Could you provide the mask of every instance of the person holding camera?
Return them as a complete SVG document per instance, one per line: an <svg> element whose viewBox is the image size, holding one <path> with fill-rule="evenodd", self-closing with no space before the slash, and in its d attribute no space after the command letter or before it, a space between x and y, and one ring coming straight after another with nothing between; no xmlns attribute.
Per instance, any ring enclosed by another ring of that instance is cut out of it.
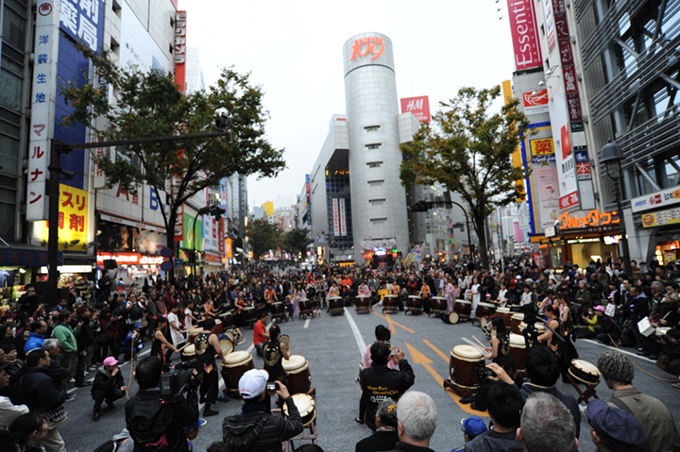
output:
<svg viewBox="0 0 680 452"><path fill-rule="evenodd" d="M184 426L195 424L199 420L197 386L195 377L190 378L189 391L185 394L176 394L166 395L161 392L162 362L158 357L150 356L140 360L135 370L135 378L140 388L138 393L125 404L126 426L134 442L134 452L188 452L188 445ZM165 377L172 378L172 374Z"/></svg>
<svg viewBox="0 0 680 452"><path fill-rule="evenodd" d="M390 352L390 344L376 342L371 347L371 358L373 362L372 367L361 369L360 376L363 402L366 408L364 421L371 430L376 430L375 420L377 409L380 403L389 397L396 401L414 384L415 376L409 363L404 357L404 353L399 346L394 352ZM388 359L399 365L399 370L387 368Z"/></svg>
<svg viewBox="0 0 680 452"><path fill-rule="evenodd" d="M281 443L294 437L303 431L303 424L298 410L286 386L279 381L268 384L269 375L265 370L253 369L243 374L239 381L239 392L244 402L241 413L224 419L223 424L223 441L227 446L229 450L239 450L260 451L281 450ZM269 407L265 403L266 397L278 394L287 406L288 418L268 413Z"/></svg>

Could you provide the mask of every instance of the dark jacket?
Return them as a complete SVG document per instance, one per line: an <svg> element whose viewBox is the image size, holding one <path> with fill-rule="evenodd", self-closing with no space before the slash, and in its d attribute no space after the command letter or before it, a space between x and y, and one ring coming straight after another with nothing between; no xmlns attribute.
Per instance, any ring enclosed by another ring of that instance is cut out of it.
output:
<svg viewBox="0 0 680 452"><path fill-rule="evenodd" d="M162 403L159 387L148 390L140 390L135 397L129 400L125 406L126 427L134 441L134 452L188 452L188 445L183 428L198 422L198 405L197 395L195 391L190 392L186 399L182 396L169 403Z"/></svg>
<svg viewBox="0 0 680 452"><path fill-rule="evenodd" d="M579 409L579 406L576 400L573 396L567 394L563 394L554 387L541 387L528 383L524 383L520 391L525 402L531 394L535 392L543 392L552 395L562 402L569 410L574 420L576 428L576 438L579 438L581 421L581 413Z"/></svg>
<svg viewBox="0 0 680 452"><path fill-rule="evenodd" d="M62 366L58 357L51 357L50 361L50 365L48 369L48 375L52 378L59 389L63 389L64 381L68 379L70 374L69 370Z"/></svg>
<svg viewBox="0 0 680 452"><path fill-rule="evenodd" d="M362 369L360 375L362 391L362 397L367 406L365 421L367 426L373 430L376 430L375 419L378 405L385 399L390 398L396 401L414 384L415 377L412 368L406 359L399 360L399 370L394 369L390 369L385 365L378 365L374 364L369 368Z"/></svg>
<svg viewBox="0 0 680 452"><path fill-rule="evenodd" d="M48 374L48 368L38 367L32 367L27 370L21 381L21 387L25 403L31 411L42 410L50 410L62 405L67 398L67 393L63 390L59 390L55 382Z"/></svg>
<svg viewBox="0 0 680 452"><path fill-rule="evenodd" d="M393 450L396 446L396 444L399 440L398 437L398 433L395 429L391 431L376 431L370 436L358 442L355 447L355 452L376 452Z"/></svg>
<svg viewBox="0 0 680 452"><path fill-rule="evenodd" d="M125 385L124 379L120 370L114 375L112 375L106 370L104 366L101 366L98 370L95 376L92 387L91 392L94 397L95 391L100 391L102 390L108 393L111 389L115 388L119 388Z"/></svg>
<svg viewBox="0 0 680 452"><path fill-rule="evenodd" d="M493 430L489 430L477 436L465 445L465 452L523 452L524 450L523 444L516 439L516 431L512 431L508 433L499 433Z"/></svg>
<svg viewBox="0 0 680 452"><path fill-rule="evenodd" d="M400 451L405 452L434 452L432 449L425 447L418 446L403 442L399 441L396 445L394 451L389 452L396 452Z"/></svg>
<svg viewBox="0 0 680 452"><path fill-rule="evenodd" d="M243 405L247 412L225 418L223 422L223 441L228 445L227 449L233 452L277 452L282 450L282 442L294 437L303 431L303 425L300 415L291 396L285 399L289 415L287 419L281 416L274 416L264 412L264 404L253 406L248 410L248 404Z"/></svg>

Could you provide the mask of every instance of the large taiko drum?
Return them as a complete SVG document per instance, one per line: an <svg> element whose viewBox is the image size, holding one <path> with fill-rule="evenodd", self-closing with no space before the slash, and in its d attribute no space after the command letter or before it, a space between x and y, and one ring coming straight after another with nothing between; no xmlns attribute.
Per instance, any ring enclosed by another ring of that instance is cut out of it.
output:
<svg viewBox="0 0 680 452"><path fill-rule="evenodd" d="M309 317L313 316L313 311L311 301L308 299L303 299L299 301L300 316L303 317Z"/></svg>
<svg viewBox="0 0 680 452"><path fill-rule="evenodd" d="M215 328L214 333L219 335L223 333L223 325L221 320L219 319L215 319Z"/></svg>
<svg viewBox="0 0 680 452"><path fill-rule="evenodd" d="M471 313L472 307L471 301L462 299L458 299L454 301L454 310L458 315L460 320L465 320L469 318Z"/></svg>
<svg viewBox="0 0 680 452"><path fill-rule="evenodd" d="M286 384L290 394L295 394L301 393L308 394L311 388L311 378L308 361L301 355L293 355L287 360L283 359L282 364L286 377Z"/></svg>
<svg viewBox="0 0 680 452"><path fill-rule="evenodd" d="M469 395L478 391L480 384L477 368L484 366L485 362L484 356L480 350L475 347L468 345L458 345L453 348L450 353L450 366L449 373L451 381L453 385L453 390L460 395Z"/></svg>
<svg viewBox="0 0 680 452"><path fill-rule="evenodd" d="M242 314L243 320L245 325L253 325L257 321L257 317L256 312L254 307L247 307L242 310Z"/></svg>
<svg viewBox="0 0 680 452"><path fill-rule="evenodd" d="M332 297L328 299L329 305L329 307L331 315L337 315L342 314L344 313L344 309L342 297Z"/></svg>
<svg viewBox="0 0 680 452"><path fill-rule="evenodd" d="M385 295L385 296L383 300L383 312L388 311L395 313L398 311L398 297L397 295L389 294L390 295Z"/></svg>
<svg viewBox="0 0 680 452"><path fill-rule="evenodd" d="M223 329L226 330L233 328L234 328L235 324L232 312L230 311L229 311L224 313L219 316L222 322Z"/></svg>
<svg viewBox="0 0 680 452"><path fill-rule="evenodd" d="M502 318L506 328L508 331L511 327L511 319L513 314L512 313L508 307L500 307L496 309L496 316L498 316Z"/></svg>
<svg viewBox="0 0 680 452"><path fill-rule="evenodd" d="M226 388L232 395L239 397L238 383L242 375L249 370L253 369L254 367L252 355L246 351L234 351L227 355L222 362L222 374Z"/></svg>
<svg viewBox="0 0 680 452"><path fill-rule="evenodd" d="M185 346L181 353L181 362L185 362L193 360L196 356L196 352L195 345L191 344Z"/></svg>
<svg viewBox="0 0 680 452"><path fill-rule="evenodd" d="M516 364L517 369L521 376L524 376L526 372L526 345L525 338L521 335L511 333L509 336L509 340L510 352Z"/></svg>
<svg viewBox="0 0 680 452"><path fill-rule="evenodd" d="M422 297L415 295L409 295L407 302L407 305L405 310L405 314L409 312L413 315L418 315L422 314Z"/></svg>
<svg viewBox="0 0 680 452"><path fill-rule="evenodd" d="M271 308L272 316L274 317L281 316L285 315L285 311L284 306L282 302L275 302L271 304Z"/></svg>
<svg viewBox="0 0 680 452"><path fill-rule="evenodd" d="M599 378L601 374L596 366L589 362L581 359L573 359L570 367L568 370L569 374L576 380L587 385L597 385L599 382Z"/></svg>
<svg viewBox="0 0 680 452"><path fill-rule="evenodd" d="M546 332L546 326L541 322L538 321L534 324L537 330L539 336L544 333ZM524 331L527 327L526 322L525 324L522 320L518 326L519 334L523 334Z"/></svg>
<svg viewBox="0 0 680 452"><path fill-rule="evenodd" d="M199 334L203 333L203 328L198 327L194 327L190 329L189 330L188 339L188 343L193 345L196 339Z"/></svg>
<svg viewBox="0 0 680 452"><path fill-rule="evenodd" d="M428 314L428 318L431 314L437 316L438 316L447 311L447 307L446 298L437 296L432 298L430 302L430 311Z"/></svg>
<svg viewBox="0 0 680 452"><path fill-rule="evenodd" d="M479 302L476 311L476 317L480 319L484 317L491 317L495 315L496 311L496 307L494 304L485 302Z"/></svg>
<svg viewBox="0 0 680 452"><path fill-rule="evenodd" d="M357 313L369 313L370 311L370 297L367 295L358 295L355 300L355 309Z"/></svg>
<svg viewBox="0 0 680 452"><path fill-rule="evenodd" d="M223 360L227 356L233 351L234 347L234 341L231 333L227 332L219 336L219 343L223 356Z"/></svg>
<svg viewBox="0 0 680 452"><path fill-rule="evenodd" d="M291 397L302 419L303 427L306 427L314 421L316 417L315 402L311 396L307 394L293 394ZM283 413L286 418L288 417L288 409L287 404L283 404Z"/></svg>
<svg viewBox="0 0 680 452"><path fill-rule="evenodd" d="M523 323L524 315L525 314L519 313L514 313L511 317L511 323L510 328L512 333L517 334L521 334L521 332L519 328L520 323Z"/></svg>

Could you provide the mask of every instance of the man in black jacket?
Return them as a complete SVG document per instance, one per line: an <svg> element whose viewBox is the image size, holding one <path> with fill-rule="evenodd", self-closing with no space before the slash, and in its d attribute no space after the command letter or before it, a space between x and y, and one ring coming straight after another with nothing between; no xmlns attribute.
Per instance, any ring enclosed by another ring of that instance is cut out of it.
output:
<svg viewBox="0 0 680 452"><path fill-rule="evenodd" d="M188 445L183 427L194 424L198 421L198 397L194 388L190 389L187 395L172 396L165 400L161 398L161 386L162 364L159 358L152 356L142 359L137 365L135 375L140 389L136 396L128 401L125 406L126 427L134 441L134 452L189 452Z"/></svg>
<svg viewBox="0 0 680 452"><path fill-rule="evenodd" d="M92 397L95 401L92 420L96 422L100 419L101 406L104 400L110 408L114 408L114 401L122 398L125 394L126 388L122 374L118 365L118 361L113 357L108 357L104 359L103 364L98 370L95 376L91 393Z"/></svg>
<svg viewBox="0 0 680 452"><path fill-rule="evenodd" d="M282 383L277 381L278 387L275 391L284 402L288 413L288 417L269 414L270 408L267 404L269 399L266 395L273 396L275 393L266 389L269 376L266 370L253 369L243 374L239 381L239 392L244 402L241 414L225 418L223 422L223 442L228 445L228 450L238 451L261 452L282 451L281 443L294 437L303 431L302 419L296 406L286 386Z"/></svg>
<svg viewBox="0 0 680 452"><path fill-rule="evenodd" d="M372 366L361 370L360 376L363 402L367 408L364 420L371 430L376 430L375 418L378 406L384 399L391 398L396 401L414 384L415 377L412 368L404 356L404 352L399 348L390 356L390 348L388 344L375 342L371 347L371 358L373 362ZM389 369L387 365L388 359L392 359L394 363L399 365L399 370Z"/></svg>
<svg viewBox="0 0 680 452"><path fill-rule="evenodd" d="M39 348L28 353L26 361L28 368L20 383L24 401L31 411L42 411L47 422L48 430L46 437L41 441L47 452L66 452L65 444L57 428L67 419L67 413L63 405L67 398L67 393L63 390L59 390L53 379L49 376L50 356L46 348Z"/></svg>

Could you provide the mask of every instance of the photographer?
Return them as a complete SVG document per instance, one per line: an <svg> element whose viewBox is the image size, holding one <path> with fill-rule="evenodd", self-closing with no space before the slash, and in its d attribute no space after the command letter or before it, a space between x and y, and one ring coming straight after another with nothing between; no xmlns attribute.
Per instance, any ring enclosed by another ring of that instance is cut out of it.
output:
<svg viewBox="0 0 680 452"><path fill-rule="evenodd" d="M177 394L166 397L161 391L162 363L156 356L150 356L141 360L136 368L135 376L140 388L136 396L127 402L125 407L126 425L129 432L134 441L134 452L188 452L188 446L186 437L183 427L194 424L198 421L198 403L195 384L191 384L187 395Z"/></svg>
<svg viewBox="0 0 680 452"><path fill-rule="evenodd" d="M666 335L659 336L656 341L659 341L662 352L656 362L657 366L675 377L680 376L680 331L674 329L668 331ZM680 383L674 383L672 386L680 389Z"/></svg>

